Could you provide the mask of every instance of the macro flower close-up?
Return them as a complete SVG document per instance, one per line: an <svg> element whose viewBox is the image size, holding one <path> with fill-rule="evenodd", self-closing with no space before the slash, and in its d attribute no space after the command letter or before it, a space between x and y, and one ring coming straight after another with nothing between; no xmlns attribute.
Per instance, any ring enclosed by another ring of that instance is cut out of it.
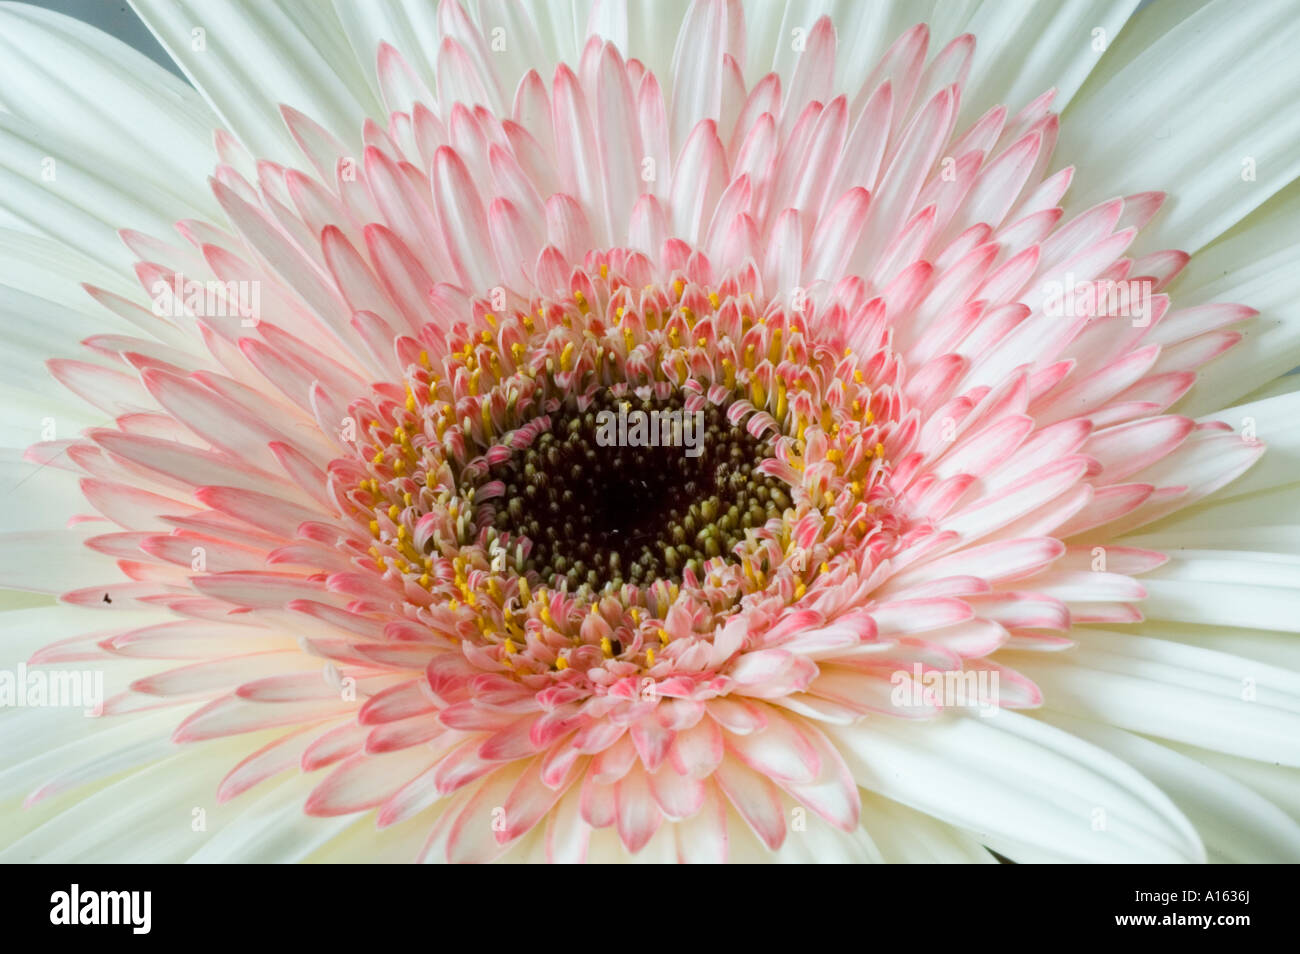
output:
<svg viewBox="0 0 1300 954"><path fill-rule="evenodd" d="M633 0L130 0L170 68L79 19L33 5L0 3L0 860L11 862L1300 862L1300 388L1300 16L1297 1Z"/></svg>

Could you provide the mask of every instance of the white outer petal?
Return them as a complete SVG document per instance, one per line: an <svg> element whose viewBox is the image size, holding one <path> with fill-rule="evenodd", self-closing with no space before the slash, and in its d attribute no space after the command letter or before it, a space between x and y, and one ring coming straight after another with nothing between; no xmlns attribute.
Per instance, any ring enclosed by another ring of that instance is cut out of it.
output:
<svg viewBox="0 0 1300 954"><path fill-rule="evenodd" d="M1078 861L1203 861L1205 851L1193 827L1160 790L1122 761L1082 740L1022 715L1000 710L995 717L955 716L913 725L879 718L847 728L831 727L826 730L844 755L859 784L975 834L982 839L1005 838L1050 849ZM1105 828L1093 828L1099 810L1104 812Z"/></svg>

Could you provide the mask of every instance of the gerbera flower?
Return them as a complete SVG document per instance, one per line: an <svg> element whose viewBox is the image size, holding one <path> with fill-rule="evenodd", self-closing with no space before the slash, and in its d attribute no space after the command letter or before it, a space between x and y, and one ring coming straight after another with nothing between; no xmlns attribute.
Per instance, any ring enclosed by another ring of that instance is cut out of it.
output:
<svg viewBox="0 0 1300 954"><path fill-rule="evenodd" d="M103 672L103 715L29 707L3 715L7 859L844 860L1249 860L1300 857L1296 554L1292 366L1297 365L1294 5L1100 5L824 5L657 4L353 4L136 2L137 9L200 93L77 22L19 5L1 11L0 152L7 413L9 484L2 581L59 598L7 602L5 660L41 672Z"/></svg>

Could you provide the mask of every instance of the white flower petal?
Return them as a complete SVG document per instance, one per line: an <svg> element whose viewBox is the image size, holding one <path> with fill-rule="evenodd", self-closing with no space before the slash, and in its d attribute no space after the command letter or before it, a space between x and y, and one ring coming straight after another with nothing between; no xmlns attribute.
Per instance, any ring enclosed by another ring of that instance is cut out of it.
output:
<svg viewBox="0 0 1300 954"><path fill-rule="evenodd" d="M968 833L944 823L933 817L876 794L864 792L862 798L862 823L879 850L882 861L886 863L931 864L968 863L991 864L997 862L992 854Z"/></svg>
<svg viewBox="0 0 1300 954"><path fill-rule="evenodd" d="M1146 35L1146 48L1117 70L1103 57L1101 68L1076 97L1063 122L1058 152L1079 169L1069 201L1073 208L1083 209L1112 196L1161 187L1175 198L1143 234L1143 250L1175 247L1194 253L1235 224L1300 174L1300 113L1292 108L1293 92L1300 80L1300 62L1293 53L1300 31L1293 4L1282 0L1243 5L1216 1L1186 16L1159 38ZM1243 182L1243 161L1253 160L1257 179Z"/></svg>
<svg viewBox="0 0 1300 954"><path fill-rule="evenodd" d="M1116 754L1161 787L1194 824L1204 840L1211 862L1256 863L1291 863L1300 857L1300 825L1277 807L1235 779L1151 741L1118 729L1049 712L1038 713L1038 717Z"/></svg>
<svg viewBox="0 0 1300 954"><path fill-rule="evenodd" d="M1083 628L1071 632L1078 646L1060 654L1007 653L997 657L1036 682L1054 709L1136 731L1246 757L1300 767L1300 676L1276 667L1223 653L1145 637Z"/></svg>
<svg viewBox="0 0 1300 954"><path fill-rule="evenodd" d="M1145 615L1155 619L1300 632L1300 556L1243 551L1218 551L1181 549L1171 550L1169 562L1141 578L1148 597L1142 607Z"/></svg>
<svg viewBox="0 0 1300 954"><path fill-rule="evenodd" d="M1192 826L1160 790L1116 757L1069 734L1014 713L1000 710L994 717L954 716L921 724L878 719L850 728L828 727L827 732L839 746L860 785L954 825L973 831L979 838L1005 838L1050 849L1078 861L1202 861L1204 850ZM1105 812L1105 827L1093 827L1098 811Z"/></svg>
<svg viewBox="0 0 1300 954"><path fill-rule="evenodd" d="M5 61L7 101L14 115L38 125L55 124L76 146L75 152L62 157L143 185L166 196L178 219L188 206L210 217L217 212L203 184L212 166L212 129L217 120L192 88L124 43L73 18L25 4L6 4L0 11L0 57ZM75 62L75 74L67 68Z"/></svg>
<svg viewBox="0 0 1300 954"><path fill-rule="evenodd" d="M291 104L344 137L348 144L359 148L359 136L364 118L384 114L364 78L374 69L368 62L363 73L336 18L323 14L320 5L300 0L279 0L275 3L249 5L231 0L197 3L192 0L133 0L134 8L226 125L255 156L293 164L299 155L278 112L279 103Z"/></svg>

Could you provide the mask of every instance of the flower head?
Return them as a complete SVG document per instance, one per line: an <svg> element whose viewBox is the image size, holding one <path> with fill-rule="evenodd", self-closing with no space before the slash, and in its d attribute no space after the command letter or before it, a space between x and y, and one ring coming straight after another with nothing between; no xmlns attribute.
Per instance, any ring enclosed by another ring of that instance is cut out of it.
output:
<svg viewBox="0 0 1300 954"><path fill-rule="evenodd" d="M286 104L281 112L302 156L272 161L219 132L211 188L224 219L180 221L180 240L123 232L154 309L92 284L91 296L138 331L87 338L91 357L50 361L51 374L113 421L30 449L30 461L75 472L91 509L84 545L117 563L101 580L61 593L66 604L157 616L40 649L33 663L123 659L131 680L105 707L112 720L160 726L182 747L257 735L220 781L219 800L239 802L282 773L305 772L292 804L313 818L372 811L380 829L397 828L409 856L439 861L627 856L712 860L781 851L810 823L851 857L881 853L863 830L863 810L914 828L927 812L1012 854L1016 835L917 787L953 782L933 767L959 748L999 739L998 771L1040 773L1022 810L1050 829L1116 791L1124 804L1113 839L1069 836L1076 857L1199 858L1205 849L1182 813L1133 768L1044 721L1004 712L1080 691L1059 676L1081 626L1138 623L1143 575L1166 562L1157 546L1119 538L1208 496L1249 468L1263 447L1222 425L1166 412L1194 386L1197 368L1235 345L1253 309L1218 303L1177 310L1166 291L1189 256L1130 248L1166 197L1142 191L1064 215L1073 169L1052 163L1059 126L1051 89L1024 104L966 103L976 38L965 33L934 51L926 25L904 31L855 90L840 91L836 24L816 19L793 69L746 82L747 47L739 3L692 4L666 76L594 30L573 62L511 76L493 47L491 14L476 22L452 1L439 5L435 96L423 68L383 41L376 49L383 112L356 128L329 128ZM1096 633L1086 651L1124 655L1121 636ZM76 768L36 791L36 802L89 775Z"/></svg>

